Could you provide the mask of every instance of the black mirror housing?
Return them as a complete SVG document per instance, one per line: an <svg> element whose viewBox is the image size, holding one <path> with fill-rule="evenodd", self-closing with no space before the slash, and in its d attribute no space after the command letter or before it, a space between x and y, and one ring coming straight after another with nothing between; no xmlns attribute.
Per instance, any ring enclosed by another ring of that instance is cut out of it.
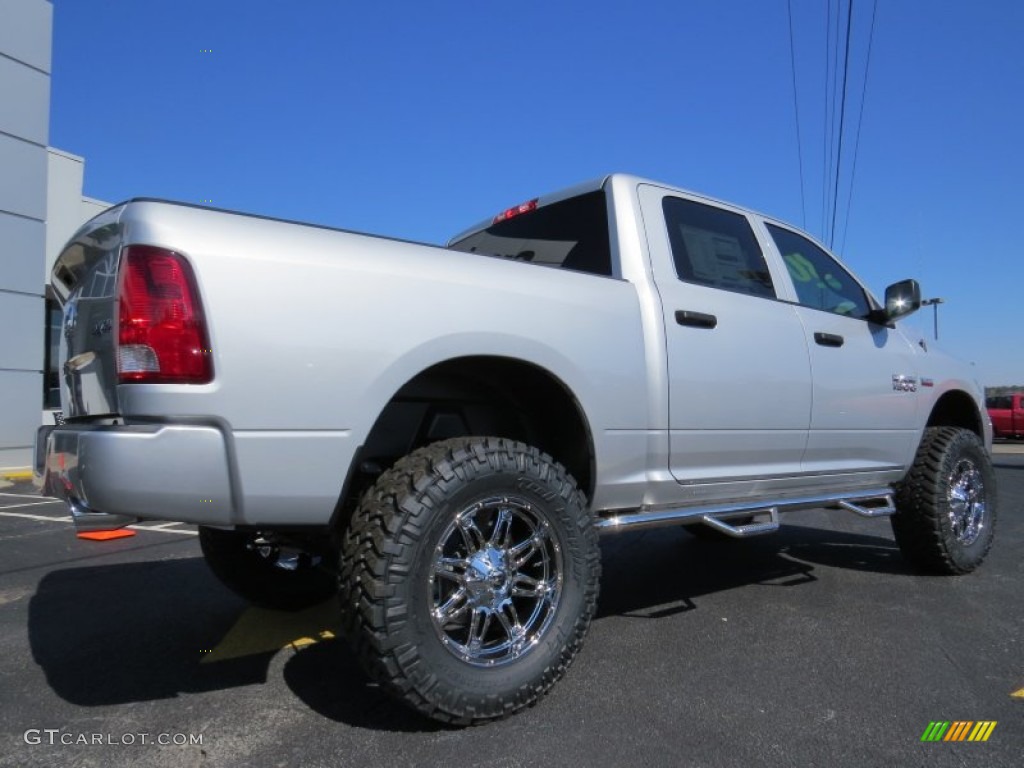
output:
<svg viewBox="0 0 1024 768"><path fill-rule="evenodd" d="M885 290L884 318L886 322L891 322L916 312L921 306L921 291L918 282L912 279L906 279L890 285Z"/></svg>

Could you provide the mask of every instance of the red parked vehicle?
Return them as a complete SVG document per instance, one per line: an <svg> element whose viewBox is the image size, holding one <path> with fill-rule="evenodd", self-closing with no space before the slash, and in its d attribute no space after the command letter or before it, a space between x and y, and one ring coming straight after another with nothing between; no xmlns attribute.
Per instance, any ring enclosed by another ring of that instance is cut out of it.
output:
<svg viewBox="0 0 1024 768"><path fill-rule="evenodd" d="M1024 393L1016 393L1014 394L995 396L987 398L986 405L993 425L994 437L999 438L1024 438Z"/></svg>

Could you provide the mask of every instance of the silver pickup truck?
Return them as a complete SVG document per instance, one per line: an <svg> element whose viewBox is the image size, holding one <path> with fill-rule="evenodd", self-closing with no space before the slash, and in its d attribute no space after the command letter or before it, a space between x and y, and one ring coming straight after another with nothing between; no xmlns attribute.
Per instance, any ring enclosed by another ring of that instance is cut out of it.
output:
<svg viewBox="0 0 1024 768"><path fill-rule="evenodd" d="M532 704L560 677L580 648L597 602L600 572L599 534L681 524L700 535L743 537L774 532L788 510L824 507L889 518L901 551L916 568L935 573L963 574L979 566L991 545L996 514L990 423L973 373L895 322L920 307L920 289L912 279L890 285L881 303L825 248L783 222L685 191L627 175L613 175L511 208L457 236L444 248L165 201L135 198L92 219L73 238L55 264L51 284L65 311L61 352L64 425L40 431L37 467L45 491L65 499L80 529L112 528L151 518L195 523L208 566L225 584L254 603L293 610L340 594L341 623L370 674L405 703L439 720L465 724L500 717Z"/></svg>

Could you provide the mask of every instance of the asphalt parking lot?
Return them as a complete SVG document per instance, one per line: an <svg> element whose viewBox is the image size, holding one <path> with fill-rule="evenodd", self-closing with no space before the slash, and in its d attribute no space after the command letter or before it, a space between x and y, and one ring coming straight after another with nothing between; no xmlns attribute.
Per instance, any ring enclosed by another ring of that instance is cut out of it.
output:
<svg viewBox="0 0 1024 768"><path fill-rule="evenodd" d="M0 766L244 766L547 766L1021 766L1024 752L1024 452L996 454L1000 507L995 546L981 570L964 578L919 577L908 570L897 553L887 521L863 520L847 513L818 511L793 514L781 533L748 541L705 542L673 528L605 538L601 606L584 649L566 677L536 707L511 719L467 730L438 726L392 703L366 680L340 639L330 603L295 615L250 608L215 581L202 561L193 529L182 525L140 525L131 538L100 542L77 540L62 505L39 498L25 482L0 488ZM933 721L995 721L986 742L921 742L922 735Z"/></svg>

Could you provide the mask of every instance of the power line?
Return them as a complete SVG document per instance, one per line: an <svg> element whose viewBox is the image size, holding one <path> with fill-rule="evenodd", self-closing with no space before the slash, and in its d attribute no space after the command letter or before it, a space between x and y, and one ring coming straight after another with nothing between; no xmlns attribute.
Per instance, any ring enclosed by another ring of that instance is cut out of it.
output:
<svg viewBox="0 0 1024 768"><path fill-rule="evenodd" d="M829 140L829 157L828 174L826 186L826 216L822 234L823 240L827 238L829 231L829 222L832 214L834 201L832 194L833 181L836 177L837 101L839 89L839 66L840 62L839 47L841 23L841 10L842 0L835 0L835 8L833 34L831 49L832 53L830 105Z"/></svg>
<svg viewBox="0 0 1024 768"><path fill-rule="evenodd" d="M859 111L857 129L853 154L850 183L845 219L843 227L843 234L840 252L845 251L845 246L854 190L855 176L859 148L859 144L870 67L871 54L877 7L877 0L874 0L869 31L865 68Z"/></svg>
<svg viewBox="0 0 1024 768"><path fill-rule="evenodd" d="M795 113L799 171L802 214L802 226L806 230L806 205L804 185L804 175L802 157L802 146L797 91L797 83L795 67L794 36L792 14L792 0L787 0L787 6L789 29L789 35L794 109Z"/></svg>
<svg viewBox="0 0 1024 768"><path fill-rule="evenodd" d="M829 165L829 136L830 132L829 109L829 85L831 78L831 53L830 48L832 20L832 0L826 0L827 13L826 17L825 44L825 55L823 101L822 181L820 230L824 239L825 229L827 218L827 193L829 177L828 169Z"/></svg>
<svg viewBox="0 0 1024 768"><path fill-rule="evenodd" d="M836 172L835 176L832 206L832 217L829 238L829 247L832 248L834 243L836 213L838 206L838 192L841 169L842 150L845 124L845 112L847 97L847 88L852 20L853 0L848 0L848 7L843 75L842 96L840 103L840 112L838 142L836 158Z"/></svg>

